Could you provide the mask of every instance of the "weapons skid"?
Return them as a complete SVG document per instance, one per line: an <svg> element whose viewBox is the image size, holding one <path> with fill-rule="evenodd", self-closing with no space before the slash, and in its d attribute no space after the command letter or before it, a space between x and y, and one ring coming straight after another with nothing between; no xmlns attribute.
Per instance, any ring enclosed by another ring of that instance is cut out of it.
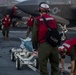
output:
<svg viewBox="0 0 76 75"><path fill-rule="evenodd" d="M37 71L37 69L39 64L38 64L38 52L37 51L34 52L33 50L32 51L30 51L26 48L26 43L25 43L26 42L26 39L22 39L22 38L19 39L21 40L21 43L24 46L24 48L21 47L20 48L17 48L17 49L15 48L14 47L11 49L11 59L12 61L16 61L16 68L17 68L17 70L20 70L23 65L27 65L29 68L31 68L32 70ZM30 41L30 38L29 38L29 41ZM29 44L27 44L28 45L30 46ZM32 49L31 47L30 49ZM24 45L25 44L25 45Z"/></svg>

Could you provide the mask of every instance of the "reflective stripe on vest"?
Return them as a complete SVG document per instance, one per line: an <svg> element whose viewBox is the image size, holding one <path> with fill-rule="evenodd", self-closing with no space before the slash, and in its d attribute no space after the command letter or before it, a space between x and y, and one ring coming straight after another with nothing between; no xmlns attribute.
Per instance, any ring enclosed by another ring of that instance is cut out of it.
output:
<svg viewBox="0 0 76 75"><path fill-rule="evenodd" d="M49 20L54 20L54 18L44 18L48 21ZM40 21L44 21L43 18L40 18Z"/></svg>
<svg viewBox="0 0 76 75"><path fill-rule="evenodd" d="M66 43L62 44L68 48L70 48L70 45Z"/></svg>

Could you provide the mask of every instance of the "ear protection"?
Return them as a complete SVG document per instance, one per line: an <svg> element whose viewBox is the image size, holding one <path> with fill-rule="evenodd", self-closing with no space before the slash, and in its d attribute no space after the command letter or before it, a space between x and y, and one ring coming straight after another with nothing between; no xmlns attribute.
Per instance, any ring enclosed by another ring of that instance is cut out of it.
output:
<svg viewBox="0 0 76 75"><path fill-rule="evenodd" d="M63 51L65 54L67 51L66 47Z"/></svg>
<svg viewBox="0 0 76 75"><path fill-rule="evenodd" d="M44 11L49 11L49 5L45 2L41 2L39 5L39 12Z"/></svg>

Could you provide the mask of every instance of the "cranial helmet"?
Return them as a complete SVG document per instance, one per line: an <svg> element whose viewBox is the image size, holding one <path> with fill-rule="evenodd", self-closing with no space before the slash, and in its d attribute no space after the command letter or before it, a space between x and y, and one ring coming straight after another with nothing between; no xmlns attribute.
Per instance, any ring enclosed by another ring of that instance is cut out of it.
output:
<svg viewBox="0 0 76 75"><path fill-rule="evenodd" d="M49 13L50 9L49 5L45 2L41 2L39 5L39 9L40 13L42 11L48 11Z"/></svg>
<svg viewBox="0 0 76 75"><path fill-rule="evenodd" d="M59 46L61 47L58 47L59 52L63 52L66 53L67 51L67 49L63 46Z"/></svg>

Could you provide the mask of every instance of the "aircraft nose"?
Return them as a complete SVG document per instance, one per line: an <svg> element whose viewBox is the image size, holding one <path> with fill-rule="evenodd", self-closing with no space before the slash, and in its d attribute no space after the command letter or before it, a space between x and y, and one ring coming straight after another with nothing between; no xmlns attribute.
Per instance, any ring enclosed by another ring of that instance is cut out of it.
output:
<svg viewBox="0 0 76 75"><path fill-rule="evenodd" d="M30 14L34 16L39 16L39 12L37 11L38 7L38 4L36 0L27 0L29 1L24 1L19 3L19 4L16 5L19 9L28 14Z"/></svg>

